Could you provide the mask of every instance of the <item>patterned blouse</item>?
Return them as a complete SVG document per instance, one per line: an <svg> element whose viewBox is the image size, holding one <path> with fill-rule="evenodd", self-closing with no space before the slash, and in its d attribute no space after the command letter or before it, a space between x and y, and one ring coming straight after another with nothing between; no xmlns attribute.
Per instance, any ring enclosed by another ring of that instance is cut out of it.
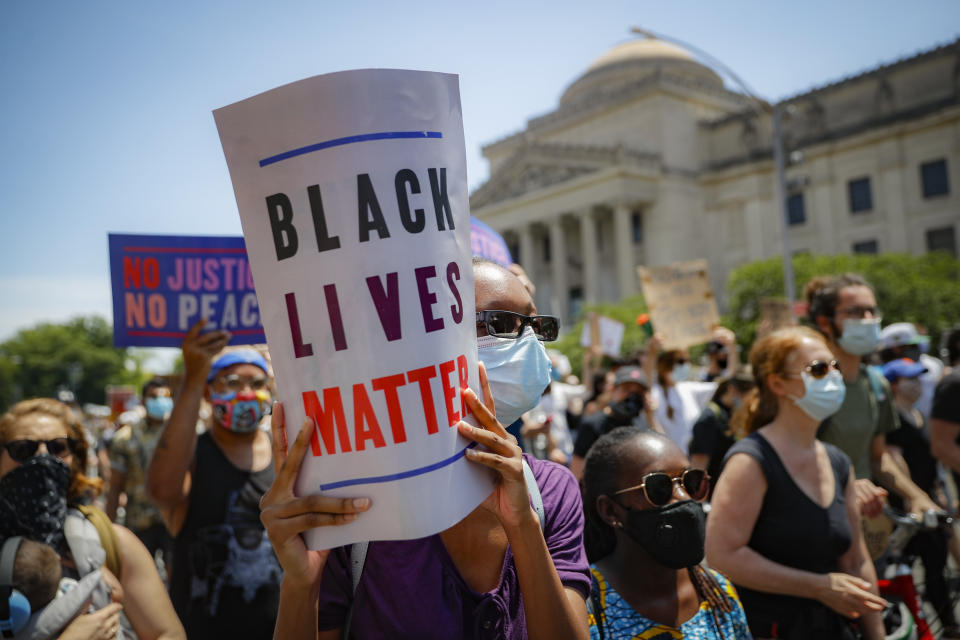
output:
<svg viewBox="0 0 960 640"><path fill-rule="evenodd" d="M734 609L729 615L718 612L721 623L722 635L717 630L712 611L706 601L702 602L698 611L693 617L681 624L679 629L653 622L635 611L608 583L595 565L591 565L593 580L592 588L598 593L605 640L672 640L676 639L697 640L752 640L741 603L733 585L717 571L709 570L734 603ZM601 636L594 613L588 617L591 640L600 640Z"/></svg>

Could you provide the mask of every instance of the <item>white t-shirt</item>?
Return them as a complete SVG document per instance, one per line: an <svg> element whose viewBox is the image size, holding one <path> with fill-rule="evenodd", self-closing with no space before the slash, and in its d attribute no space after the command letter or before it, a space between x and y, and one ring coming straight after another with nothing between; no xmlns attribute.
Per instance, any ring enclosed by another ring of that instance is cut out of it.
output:
<svg viewBox="0 0 960 640"><path fill-rule="evenodd" d="M718 387L715 382L685 381L677 383L671 387L665 398L663 388L658 384L653 384L651 391L651 399L655 406L654 417L667 434L686 454L689 446L694 424ZM668 415L668 405L674 410L672 420Z"/></svg>
<svg viewBox="0 0 960 640"><path fill-rule="evenodd" d="M936 387L943 375L944 369L944 364L938 359L926 354L921 354L918 362L927 368L927 372L920 376L922 387L922 393L919 400L915 403L915 407L923 414L925 420L929 422L933 399Z"/></svg>

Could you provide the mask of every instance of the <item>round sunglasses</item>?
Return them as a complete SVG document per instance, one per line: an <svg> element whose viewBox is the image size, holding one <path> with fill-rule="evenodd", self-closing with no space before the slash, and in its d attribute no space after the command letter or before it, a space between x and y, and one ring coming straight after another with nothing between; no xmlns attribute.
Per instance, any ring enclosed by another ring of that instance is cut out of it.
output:
<svg viewBox="0 0 960 640"><path fill-rule="evenodd" d="M706 498L709 492L710 484L710 478L705 470L694 468L687 468L677 477L663 472L653 472L643 476L641 484L620 490L611 495L616 496L636 490L642 490L645 497L651 504L658 507L667 505L672 500L674 491L674 484L679 483L692 500L700 501Z"/></svg>
<svg viewBox="0 0 960 640"><path fill-rule="evenodd" d="M47 452L56 457L62 459L74 453L77 445L77 440L67 437L61 437L49 440L34 440L26 439L16 440L0 444L0 448L5 448L11 459L18 463L23 463L35 456L41 443L45 445Z"/></svg>

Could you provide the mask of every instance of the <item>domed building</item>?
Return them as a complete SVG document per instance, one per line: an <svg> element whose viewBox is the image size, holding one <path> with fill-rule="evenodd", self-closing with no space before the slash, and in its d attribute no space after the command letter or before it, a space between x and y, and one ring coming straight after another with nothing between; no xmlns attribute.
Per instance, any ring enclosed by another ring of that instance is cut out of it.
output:
<svg viewBox="0 0 960 640"><path fill-rule="evenodd" d="M730 270L743 263L780 254L782 248L772 148L771 116L747 97L726 87L720 76L685 49L658 39L634 39L618 44L595 60L565 89L555 110L529 120L524 130L483 147L491 178L470 195L472 213L503 234L515 256L537 285L537 308L571 321L584 303L615 301L640 291L636 267L707 258L714 290L721 297ZM948 250L956 254L956 237L960 219L960 172L960 45L959 41L787 99L791 116L784 122L786 146L796 161L787 170L790 252L825 253Z"/></svg>

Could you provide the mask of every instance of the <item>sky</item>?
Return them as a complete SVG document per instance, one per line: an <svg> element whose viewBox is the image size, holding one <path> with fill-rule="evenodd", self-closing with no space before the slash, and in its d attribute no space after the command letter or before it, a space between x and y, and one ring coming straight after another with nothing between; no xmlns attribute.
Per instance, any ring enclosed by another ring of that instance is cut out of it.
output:
<svg viewBox="0 0 960 640"><path fill-rule="evenodd" d="M62 321L79 314L97 313L111 319L107 233L242 234L231 184L211 111L274 87L314 75L355 68L388 67L459 73L470 189L480 186L489 174L480 147L522 129L528 119L554 109L563 90L601 54L629 37L634 25L690 42L724 62L766 99L781 99L951 41L960 36L960 3L955 0L872 0L784 2L675 0L511 2L332 2L232 0L137 2L3 0L0 4L0 288L0 341L41 321Z"/></svg>

